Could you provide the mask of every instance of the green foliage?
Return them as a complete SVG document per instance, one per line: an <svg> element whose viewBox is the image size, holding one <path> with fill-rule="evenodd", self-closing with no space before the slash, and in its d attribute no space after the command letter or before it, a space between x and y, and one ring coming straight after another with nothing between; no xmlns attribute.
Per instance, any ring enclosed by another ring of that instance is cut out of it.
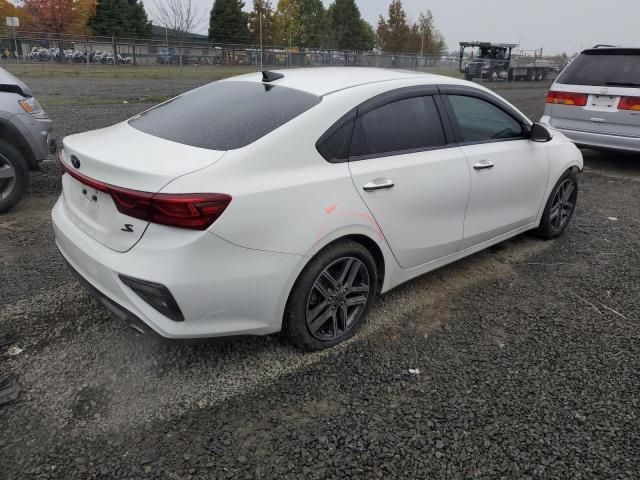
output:
<svg viewBox="0 0 640 480"><path fill-rule="evenodd" d="M378 47L387 52L422 53L426 55L439 55L445 50L446 46L442 36L435 26L432 13L428 10L426 14L421 13L418 22L412 25L408 24L406 15L401 0L392 0L386 20L380 15L377 31Z"/></svg>
<svg viewBox="0 0 640 480"><path fill-rule="evenodd" d="M280 42L281 45L293 46L297 46L301 44L301 39L304 29L301 17L299 0L279 0L276 12L276 24Z"/></svg>
<svg viewBox="0 0 640 480"><path fill-rule="evenodd" d="M237 44L246 43L249 39L249 30L248 26L249 20L249 14L242 11L245 3L241 0L215 0L210 15L210 20L208 36L211 41L218 43L228 43Z"/></svg>
<svg viewBox="0 0 640 480"><path fill-rule="evenodd" d="M275 22L275 16L272 5L270 0L253 0L253 9L249 16L249 28L250 42L256 45L260 44L260 23L262 23L262 35L263 45L268 46L272 46L278 43L277 38L277 34ZM260 22L260 15L262 15L262 22Z"/></svg>
<svg viewBox="0 0 640 480"><path fill-rule="evenodd" d="M318 48L323 46L327 43L328 33L328 28L326 12L321 0L298 0L300 7L300 17L303 29L302 33L300 46L310 48Z"/></svg>
<svg viewBox="0 0 640 480"><path fill-rule="evenodd" d="M147 38L151 36L151 28L152 24L148 18L142 1L132 0L98 0L95 13L88 19L88 25L95 35L134 38Z"/></svg>
<svg viewBox="0 0 640 480"><path fill-rule="evenodd" d="M361 18L361 14L354 0L336 0L329 8L327 14L329 26L329 39L332 47L344 50L359 50L357 51L372 50L374 43L374 36L371 26Z"/></svg>

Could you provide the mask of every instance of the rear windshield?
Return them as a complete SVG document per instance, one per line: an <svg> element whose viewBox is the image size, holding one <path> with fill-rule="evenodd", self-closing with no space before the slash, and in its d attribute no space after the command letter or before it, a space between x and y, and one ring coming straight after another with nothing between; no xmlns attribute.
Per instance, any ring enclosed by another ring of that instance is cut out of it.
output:
<svg viewBox="0 0 640 480"><path fill-rule="evenodd" d="M556 83L572 85L607 86L640 86L640 50L622 50L616 51L606 50L600 51L596 50L581 54L571 63L558 79Z"/></svg>
<svg viewBox="0 0 640 480"><path fill-rule="evenodd" d="M129 121L130 126L146 133L175 142L192 146L214 150L230 150L244 147L273 131L314 106L320 102L320 97L290 88L253 82L230 81L212 83L193 91L186 93L147 111Z"/></svg>

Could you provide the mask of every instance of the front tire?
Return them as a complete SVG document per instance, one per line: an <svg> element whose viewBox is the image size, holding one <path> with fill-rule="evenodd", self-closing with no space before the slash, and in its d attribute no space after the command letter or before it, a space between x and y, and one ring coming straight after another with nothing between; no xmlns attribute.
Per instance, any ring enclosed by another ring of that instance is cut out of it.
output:
<svg viewBox="0 0 640 480"><path fill-rule="evenodd" d="M15 206L23 197L27 190L29 174L27 164L24 158L17 149L8 143L0 140L0 213L5 213Z"/></svg>
<svg viewBox="0 0 640 480"><path fill-rule="evenodd" d="M362 245L353 241L343 241L330 245L316 255L305 268L294 285L288 301L283 321L283 329L292 343L303 350L314 351L332 347L350 338L364 323L376 296L378 281L378 274L375 262L370 252Z"/></svg>
<svg viewBox="0 0 640 480"><path fill-rule="evenodd" d="M576 173L572 170L567 170L560 178L554 187L545 207L541 220L540 225L536 231L539 236L545 239L552 239L562 235L568 226L574 214L578 195L578 186Z"/></svg>

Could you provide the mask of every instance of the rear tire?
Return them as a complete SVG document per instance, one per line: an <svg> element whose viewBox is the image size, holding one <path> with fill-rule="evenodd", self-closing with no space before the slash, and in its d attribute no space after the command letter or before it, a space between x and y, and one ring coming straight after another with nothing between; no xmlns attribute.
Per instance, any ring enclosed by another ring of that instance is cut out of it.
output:
<svg viewBox="0 0 640 480"><path fill-rule="evenodd" d="M8 212L12 208L22 199L26 192L29 178L29 173L26 161L17 149L5 141L0 140L0 213Z"/></svg>
<svg viewBox="0 0 640 480"><path fill-rule="evenodd" d="M368 249L355 241L340 241L325 248L310 261L298 278L289 297L283 320L283 329L293 345L307 351L316 351L332 347L350 338L364 323L376 296L378 281L378 274L374 259Z"/></svg>
<svg viewBox="0 0 640 480"><path fill-rule="evenodd" d="M546 239L552 239L562 235L570 223L575 211L578 195L578 185L576 173L572 170L567 170L560 178L552 190L544 209L539 227L535 232L539 237Z"/></svg>

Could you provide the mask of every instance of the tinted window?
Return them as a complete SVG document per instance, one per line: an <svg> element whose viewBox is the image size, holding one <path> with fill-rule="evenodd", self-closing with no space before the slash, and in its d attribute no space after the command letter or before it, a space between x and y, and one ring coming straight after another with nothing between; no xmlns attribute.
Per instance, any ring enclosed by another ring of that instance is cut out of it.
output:
<svg viewBox="0 0 640 480"><path fill-rule="evenodd" d="M175 98L136 117L129 122L132 127L152 135L183 144L214 150L228 150L244 147L283 125L320 102L319 97L301 91L279 86L265 85L253 82L226 81L213 83Z"/></svg>
<svg viewBox="0 0 640 480"><path fill-rule="evenodd" d="M629 86L640 85L640 51L634 54L628 50L614 51L608 50L596 51L581 54L568 66L558 79L556 83L574 85L605 86L610 85L615 86L629 84Z"/></svg>
<svg viewBox="0 0 640 480"><path fill-rule="evenodd" d="M383 106L365 114L358 120L351 155L381 154L433 147L444 146L446 142L442 125L434 101L432 97L414 97L397 101Z"/></svg>
<svg viewBox="0 0 640 480"><path fill-rule="evenodd" d="M336 159L344 160L349 157L351 141L354 123L353 120L340 128L324 142L324 146L330 154L330 157Z"/></svg>
<svg viewBox="0 0 640 480"><path fill-rule="evenodd" d="M466 96L451 95L448 97L451 104L462 134L464 142L473 142L497 139L519 138L523 136L523 132L522 125L516 120L501 109L486 101L478 98Z"/></svg>

